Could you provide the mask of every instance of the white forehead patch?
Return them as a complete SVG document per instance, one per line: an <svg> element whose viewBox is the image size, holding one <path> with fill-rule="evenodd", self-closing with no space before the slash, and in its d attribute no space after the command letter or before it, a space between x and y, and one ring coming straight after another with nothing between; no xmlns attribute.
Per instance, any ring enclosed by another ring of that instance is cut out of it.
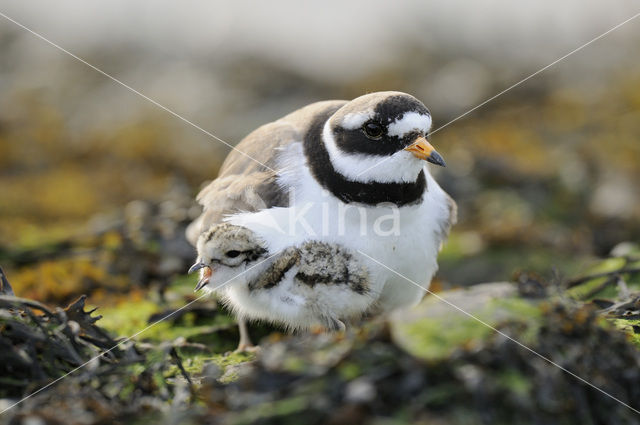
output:
<svg viewBox="0 0 640 425"><path fill-rule="evenodd" d="M388 135L402 137L406 134L412 131L421 131L425 133L430 129L432 123L431 116L420 114L416 112L408 112L403 114L402 118L396 120L388 126Z"/></svg>
<svg viewBox="0 0 640 425"><path fill-rule="evenodd" d="M372 110L368 112L364 112L352 113L346 114L341 124L342 128L349 130L353 130L359 128L366 122L372 118L374 114Z"/></svg>

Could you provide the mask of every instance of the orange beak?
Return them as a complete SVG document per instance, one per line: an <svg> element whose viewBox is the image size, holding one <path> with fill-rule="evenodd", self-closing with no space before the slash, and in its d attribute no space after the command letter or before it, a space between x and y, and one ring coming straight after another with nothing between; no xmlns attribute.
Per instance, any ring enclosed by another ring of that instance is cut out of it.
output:
<svg viewBox="0 0 640 425"><path fill-rule="evenodd" d="M188 272L188 273L192 273L200 269L200 278L194 290L197 291L205 286L209 283L209 280L213 273L212 267L208 266L202 262L197 262L196 264L192 265Z"/></svg>
<svg viewBox="0 0 640 425"><path fill-rule="evenodd" d="M201 289L209 283L209 279L210 279L213 273L213 271L210 267L206 266L201 271L201 275L199 280L194 290L195 291L197 291Z"/></svg>
<svg viewBox="0 0 640 425"><path fill-rule="evenodd" d="M443 158L427 140L425 137L418 137L412 144L404 149L405 150L410 152L416 157L422 160L441 166L447 166Z"/></svg>

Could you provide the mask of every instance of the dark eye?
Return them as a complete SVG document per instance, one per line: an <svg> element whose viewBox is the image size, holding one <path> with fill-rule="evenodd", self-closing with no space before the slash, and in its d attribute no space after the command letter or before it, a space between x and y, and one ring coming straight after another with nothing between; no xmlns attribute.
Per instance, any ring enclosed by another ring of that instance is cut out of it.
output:
<svg viewBox="0 0 640 425"><path fill-rule="evenodd" d="M366 123L365 123L362 128L366 135L370 138L377 138L381 137L384 131L384 130L383 126L379 123L374 121L370 121Z"/></svg>
<svg viewBox="0 0 640 425"><path fill-rule="evenodd" d="M234 258L240 255L240 251L234 250L230 250L225 253L226 256L230 258Z"/></svg>

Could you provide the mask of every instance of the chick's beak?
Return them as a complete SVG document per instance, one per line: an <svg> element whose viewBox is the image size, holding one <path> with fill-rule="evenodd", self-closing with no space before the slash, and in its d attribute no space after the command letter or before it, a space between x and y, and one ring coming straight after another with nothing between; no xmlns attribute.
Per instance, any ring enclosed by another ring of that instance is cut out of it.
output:
<svg viewBox="0 0 640 425"><path fill-rule="evenodd" d="M189 275L190 274L207 266L202 262L196 262L196 263L192 265L188 271Z"/></svg>
<svg viewBox="0 0 640 425"><path fill-rule="evenodd" d="M209 280L213 273L212 269L208 266L202 262L197 262L190 268L188 272L192 273L198 270L201 270L200 274L200 278L194 290L197 291L201 289L209 283Z"/></svg>
<svg viewBox="0 0 640 425"><path fill-rule="evenodd" d="M412 144L404 149L405 150L411 152L415 157L440 166L447 166L443 158L427 140L425 137L418 137Z"/></svg>
<svg viewBox="0 0 640 425"><path fill-rule="evenodd" d="M199 280L194 290L195 291L197 291L201 289L208 284L213 272L211 268L207 266L205 266L201 271L201 275Z"/></svg>

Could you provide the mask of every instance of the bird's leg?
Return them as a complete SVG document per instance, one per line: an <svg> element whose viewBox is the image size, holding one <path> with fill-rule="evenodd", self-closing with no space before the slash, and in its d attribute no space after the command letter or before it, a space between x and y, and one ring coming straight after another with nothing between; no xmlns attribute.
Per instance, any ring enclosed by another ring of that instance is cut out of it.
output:
<svg viewBox="0 0 640 425"><path fill-rule="evenodd" d="M253 351L257 348L252 342L250 338L246 321L243 317L238 317L237 320L238 322L240 338L238 347L235 352Z"/></svg>
<svg viewBox="0 0 640 425"><path fill-rule="evenodd" d="M324 326L327 332L342 332L346 331L346 327L345 323L338 319L329 316L324 318L325 325Z"/></svg>

